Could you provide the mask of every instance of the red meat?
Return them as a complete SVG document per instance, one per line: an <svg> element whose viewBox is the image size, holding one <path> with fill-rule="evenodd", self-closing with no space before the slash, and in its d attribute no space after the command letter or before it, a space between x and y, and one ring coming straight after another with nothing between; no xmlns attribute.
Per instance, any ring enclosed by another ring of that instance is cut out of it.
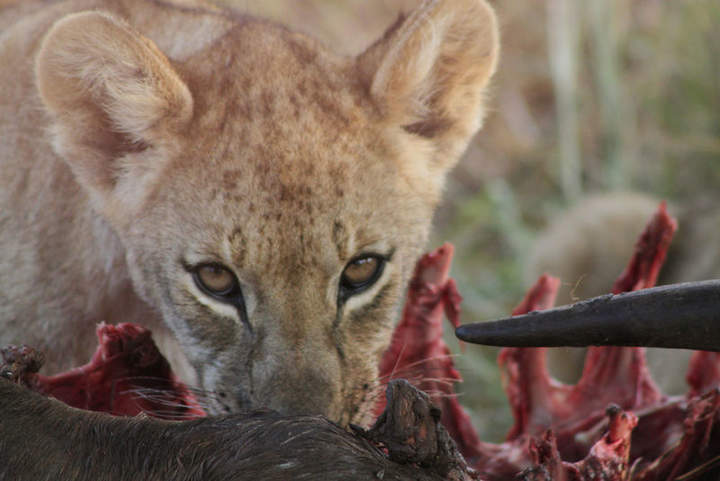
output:
<svg viewBox="0 0 720 481"><path fill-rule="evenodd" d="M45 376L30 372L25 375L24 382L38 392L54 397L73 407L119 415L133 416L142 413L157 417L180 420L200 417L205 415L188 389L177 380L166 360L159 351L152 339L150 331L140 326L129 323L110 325L102 323L97 328L99 346L89 363L54 376Z"/></svg>

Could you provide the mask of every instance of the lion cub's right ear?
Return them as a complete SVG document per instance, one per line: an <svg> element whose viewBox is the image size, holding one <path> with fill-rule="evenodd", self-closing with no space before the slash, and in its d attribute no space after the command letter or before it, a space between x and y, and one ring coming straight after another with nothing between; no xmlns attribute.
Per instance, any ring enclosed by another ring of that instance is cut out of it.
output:
<svg viewBox="0 0 720 481"><path fill-rule="evenodd" d="M427 141L427 146L433 153L429 166L431 174L444 174L458 159L471 137L479 129L485 109L484 98L487 85L496 68L499 51L499 36L496 17L492 8L486 0L425 0L407 17L400 17L384 36L358 57L358 66L369 95L375 102L389 126L401 126L407 132Z"/></svg>
<svg viewBox="0 0 720 481"><path fill-rule="evenodd" d="M36 60L36 81L42 100L54 119L54 148L69 164L81 184L102 199L111 194L121 183L138 184L159 170L160 165L147 165L162 156L134 155L149 149L164 149L192 117L193 101L190 92L166 58L153 43L119 20L100 12L83 12L67 16L55 23L45 37Z"/></svg>

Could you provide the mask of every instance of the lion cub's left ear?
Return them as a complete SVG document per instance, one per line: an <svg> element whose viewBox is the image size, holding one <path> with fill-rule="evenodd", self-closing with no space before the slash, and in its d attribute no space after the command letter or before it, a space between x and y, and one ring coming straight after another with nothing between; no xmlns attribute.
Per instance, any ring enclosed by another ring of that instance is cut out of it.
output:
<svg viewBox="0 0 720 481"><path fill-rule="evenodd" d="M408 132L432 141L435 149L433 157L434 167L445 170L453 165L471 137L480 126L483 114L483 93L496 67L499 47L499 37L495 15L491 7L483 0L427 0L406 18L402 18L386 32L384 36L358 58L359 66L368 86L370 94L379 106L387 121L401 126Z"/></svg>
<svg viewBox="0 0 720 481"><path fill-rule="evenodd" d="M127 187L140 185L160 169L160 155L137 155L147 150L168 147L192 116L193 100L189 90L157 47L122 21L100 12L84 12L64 17L53 26L45 37L36 59L36 81L43 102L53 118L54 148L70 166L82 186L104 202L119 189L128 193Z"/></svg>

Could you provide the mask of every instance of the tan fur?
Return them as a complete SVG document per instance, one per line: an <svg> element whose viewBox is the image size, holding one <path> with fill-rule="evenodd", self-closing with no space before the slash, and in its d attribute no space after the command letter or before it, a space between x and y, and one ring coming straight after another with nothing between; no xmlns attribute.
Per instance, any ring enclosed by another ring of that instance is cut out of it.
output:
<svg viewBox="0 0 720 481"><path fill-rule="evenodd" d="M25 342L47 350L51 371L84 362L94 347L93 326L98 321L139 321L151 326L176 367L187 363L184 375L211 393L211 412L230 411L261 404L287 412L321 413L341 422L360 422L379 358L387 344L406 281L426 239L432 213L440 197L444 177L481 123L484 89L496 66L498 40L495 16L484 0L427 0L358 58L335 55L317 41L268 22L246 17L198 1L128 0L72 0L12 3L0 11L0 243L0 343ZM202 293L188 269L202 262L218 262L232 269L240 281L249 315L245 326L237 309ZM348 260L366 252L392 256L379 280L368 290L339 303L338 282Z"/></svg>
<svg viewBox="0 0 720 481"><path fill-rule="evenodd" d="M558 306L607 293L630 259L636 240L662 200L645 194L615 192L590 196L556 217L537 239L528 264L526 275L528 285L544 272L560 277L563 283L558 296ZM715 246L719 243L720 210L715 202L708 200L682 206L670 205L668 211L678 219L679 227L675 235L659 277L658 284L702 280L720 277L720 254ZM668 392L678 394L686 391L685 376L689 352L664 349L648 349L648 358L654 374L660 385ZM582 369L582 350L553 350L550 354L550 363L562 380L570 381L579 376Z"/></svg>
<svg viewBox="0 0 720 481"><path fill-rule="evenodd" d="M564 284L558 296L558 305L607 293L628 262L634 250L636 240L660 204L662 199L645 194L626 192L616 192L589 196L555 218L539 236L533 247L526 271L526 280L529 285L544 271L560 277ZM720 210L712 199L705 199L682 205L669 204L668 211L678 219L679 227L675 235L659 277L659 284L693 281L720 277L720 252L711 247L718 244L718 225L720 221Z"/></svg>
<svg viewBox="0 0 720 481"><path fill-rule="evenodd" d="M558 294L557 304L561 305L609 292L615 280L620 274L632 254L636 240L659 205L660 201L649 196L633 193L612 193L589 196L555 218L536 240L527 269L527 284L531 283L545 271L561 278L563 285Z"/></svg>

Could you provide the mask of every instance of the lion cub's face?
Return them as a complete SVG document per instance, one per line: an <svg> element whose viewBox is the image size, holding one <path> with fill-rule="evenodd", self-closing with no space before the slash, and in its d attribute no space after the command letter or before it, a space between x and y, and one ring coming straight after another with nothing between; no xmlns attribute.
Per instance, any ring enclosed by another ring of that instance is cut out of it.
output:
<svg viewBox="0 0 720 481"><path fill-rule="evenodd" d="M37 63L39 91L55 120L56 150L68 161L95 204L124 240L132 278L139 294L159 309L196 369L201 387L211 392L211 407L216 413L264 405L290 413L321 413L339 422L362 422L363 406L376 379L378 359L387 346L404 286L425 240L446 170L454 163L480 121L482 90L494 68L497 44L493 14L482 1L430 2L396 26L359 58L337 57L307 38L266 23L248 21L238 25L204 52L172 66L152 43L115 18L88 12L61 19L46 38ZM98 36L112 39L112 49L97 41Z"/></svg>

